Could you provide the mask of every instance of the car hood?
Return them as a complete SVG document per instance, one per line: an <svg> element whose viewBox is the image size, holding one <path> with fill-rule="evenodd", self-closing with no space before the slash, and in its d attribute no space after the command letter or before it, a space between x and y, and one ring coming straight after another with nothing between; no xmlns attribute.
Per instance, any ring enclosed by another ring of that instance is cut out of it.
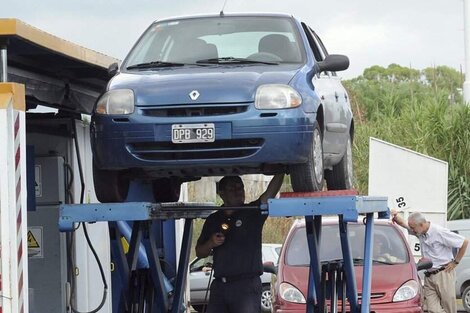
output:
<svg viewBox="0 0 470 313"><path fill-rule="evenodd" d="M266 65L222 66L171 68L164 68L153 70L137 71L121 73L113 78L110 83L108 90L125 88L134 90L136 106L149 106L175 104L196 104L253 102L257 87L263 84L287 84L299 70L300 65L286 65ZM198 97L194 100L189 96L193 91L197 91Z"/></svg>
<svg viewBox="0 0 470 313"><path fill-rule="evenodd" d="M408 263L407 264L385 265L374 265L372 270L371 303L388 303L392 302L393 297L398 288L400 288L402 284L412 279L418 280L416 272L412 270L412 264ZM282 281L287 282L295 286L303 293L305 297L307 296L308 278L308 267L286 266L282 268ZM358 292L361 293L362 289L362 266L355 266L356 281ZM389 274L393 272L393 276Z"/></svg>

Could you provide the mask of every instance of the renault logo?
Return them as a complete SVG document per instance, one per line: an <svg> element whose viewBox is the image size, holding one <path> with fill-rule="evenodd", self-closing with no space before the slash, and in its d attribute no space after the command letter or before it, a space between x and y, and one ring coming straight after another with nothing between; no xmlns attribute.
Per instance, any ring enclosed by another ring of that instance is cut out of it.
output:
<svg viewBox="0 0 470 313"><path fill-rule="evenodd" d="M190 92L189 95L192 100L197 100L200 94L199 93L197 90L194 90Z"/></svg>

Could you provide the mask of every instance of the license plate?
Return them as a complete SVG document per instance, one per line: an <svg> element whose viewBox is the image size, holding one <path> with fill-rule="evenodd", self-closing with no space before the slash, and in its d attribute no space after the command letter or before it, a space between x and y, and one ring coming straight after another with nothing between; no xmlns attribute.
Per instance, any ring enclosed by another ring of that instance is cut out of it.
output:
<svg viewBox="0 0 470 313"><path fill-rule="evenodd" d="M206 124L172 124L172 143L194 143L215 142L215 126L211 122Z"/></svg>

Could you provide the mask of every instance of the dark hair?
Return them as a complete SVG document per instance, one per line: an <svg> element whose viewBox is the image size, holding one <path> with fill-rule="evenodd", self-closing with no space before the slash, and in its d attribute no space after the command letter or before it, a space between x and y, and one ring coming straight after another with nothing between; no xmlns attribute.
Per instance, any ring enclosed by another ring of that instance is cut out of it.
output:
<svg viewBox="0 0 470 313"><path fill-rule="evenodd" d="M221 190L225 190L226 186L231 182L240 182L243 186L243 182L242 179L238 176L225 176L218 182L217 187L217 192L220 192Z"/></svg>

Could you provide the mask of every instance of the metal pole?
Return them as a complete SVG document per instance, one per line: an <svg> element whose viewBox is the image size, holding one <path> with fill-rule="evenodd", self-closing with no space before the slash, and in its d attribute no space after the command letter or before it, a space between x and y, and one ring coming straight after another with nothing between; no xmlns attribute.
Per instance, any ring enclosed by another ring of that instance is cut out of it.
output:
<svg viewBox="0 0 470 313"><path fill-rule="evenodd" d="M463 85L463 90L464 102L468 105L470 105L470 0L464 0L464 34L465 56L465 81Z"/></svg>
<svg viewBox="0 0 470 313"><path fill-rule="evenodd" d="M7 52L6 45L4 45L0 43L0 82L7 82Z"/></svg>

